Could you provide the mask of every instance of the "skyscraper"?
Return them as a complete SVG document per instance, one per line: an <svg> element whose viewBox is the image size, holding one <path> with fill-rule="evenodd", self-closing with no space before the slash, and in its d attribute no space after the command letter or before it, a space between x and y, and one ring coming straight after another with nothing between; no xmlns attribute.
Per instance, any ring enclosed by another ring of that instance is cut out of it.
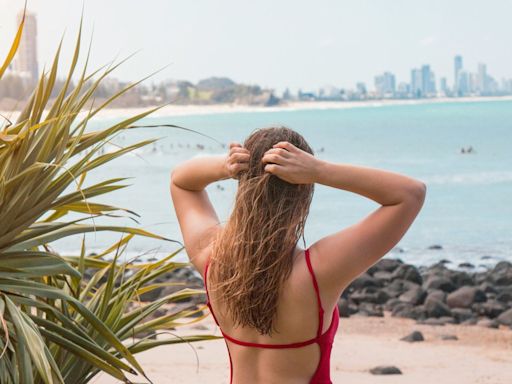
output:
<svg viewBox="0 0 512 384"><path fill-rule="evenodd" d="M421 70L417 69L412 69L411 72L411 92L413 97L417 98L422 97L424 93L422 81L422 74Z"/></svg>
<svg viewBox="0 0 512 384"><path fill-rule="evenodd" d="M25 23L19 47L13 63L13 70L20 76L34 81L39 77L37 57L37 22L35 14L31 13L27 11L25 15ZM17 16L17 23L20 24L23 17L23 10Z"/></svg>
<svg viewBox="0 0 512 384"><path fill-rule="evenodd" d="M454 57L454 93L457 94L459 93L459 74L463 67L463 60L462 56L458 55Z"/></svg>
<svg viewBox="0 0 512 384"><path fill-rule="evenodd" d="M384 72L383 74L375 77L375 84L376 92L380 95L394 95L396 88L396 82L395 75L389 72Z"/></svg>
<svg viewBox="0 0 512 384"><path fill-rule="evenodd" d="M487 72L486 65L482 63L478 64L477 85L477 89L481 94L487 92L488 88L487 83Z"/></svg>

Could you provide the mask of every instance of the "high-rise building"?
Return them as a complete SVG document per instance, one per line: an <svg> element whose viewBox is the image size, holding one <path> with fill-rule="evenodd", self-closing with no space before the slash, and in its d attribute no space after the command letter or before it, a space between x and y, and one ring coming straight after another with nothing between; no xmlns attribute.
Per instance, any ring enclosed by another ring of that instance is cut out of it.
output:
<svg viewBox="0 0 512 384"><path fill-rule="evenodd" d="M482 63L478 64L477 85L477 90L481 93L485 93L488 91L487 80L487 72L486 65Z"/></svg>
<svg viewBox="0 0 512 384"><path fill-rule="evenodd" d="M459 90L459 74L463 67L463 60L462 56L458 55L454 57L454 90L455 94L458 94Z"/></svg>
<svg viewBox="0 0 512 384"><path fill-rule="evenodd" d="M422 73L420 69L412 69L411 72L411 92L413 97L418 98L423 97L424 93L422 81Z"/></svg>
<svg viewBox="0 0 512 384"><path fill-rule="evenodd" d="M436 90L435 83L435 76L433 72L431 70L429 65L423 65L421 69L421 78L422 84L423 96L427 96L435 94Z"/></svg>
<svg viewBox="0 0 512 384"><path fill-rule="evenodd" d="M384 72L383 74L375 77L375 88L377 93L382 96L386 95L390 96L394 95L396 87L396 82L395 75L389 72Z"/></svg>
<svg viewBox="0 0 512 384"><path fill-rule="evenodd" d="M19 47L13 62L13 71L19 76L35 81L39 75L38 69L37 54L37 22L35 14L28 12L25 13L25 22ZM17 21L19 25L23 17L23 10L17 16Z"/></svg>
<svg viewBox="0 0 512 384"><path fill-rule="evenodd" d="M444 94L446 95L448 92L447 80L446 77L442 77L440 80L440 91Z"/></svg>

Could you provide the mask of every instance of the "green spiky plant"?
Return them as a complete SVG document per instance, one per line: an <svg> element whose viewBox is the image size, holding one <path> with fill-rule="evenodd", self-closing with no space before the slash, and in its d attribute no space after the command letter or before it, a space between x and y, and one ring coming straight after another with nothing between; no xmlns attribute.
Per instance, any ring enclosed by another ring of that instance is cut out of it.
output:
<svg viewBox="0 0 512 384"><path fill-rule="evenodd" d="M87 224L90 218L109 215L121 209L114 206L94 203L88 199L125 187L119 177L85 187L84 183L87 173L128 152L153 142L149 139L102 155L100 150L116 133L134 127L133 123L149 115L154 109L129 118L107 128L86 133L87 123L100 111L136 84L130 85L97 107L91 106L96 88L119 64L87 74L87 60L73 87L71 80L76 71L81 41L79 31L73 58L63 86L50 106L49 102L57 76L60 46L49 71L41 76L32 94L14 123L7 121L0 128L0 384L59 383L79 384L88 382L101 371L129 384L126 373L141 375L150 380L133 355L160 345L209 339L214 336L195 336L137 340L132 337L140 332L164 330L201 319L184 320L198 310L190 306L172 313L154 317L156 310L168 303L201 294L202 290L184 289L150 303L138 303L138 296L171 283L154 283L155 279L187 264L174 262L173 258L183 247L158 262L140 264L120 263L119 256L133 236L144 236L165 241L162 237L134 227ZM80 255L61 255L52 250L51 243L62 238L94 231L123 232L122 239L99 255L87 257L83 239ZM0 79L16 53L23 29L22 21L7 58L0 68ZM67 213L81 214L79 219L65 221ZM93 273L88 279L83 278L86 270ZM86 113L79 119L79 112Z"/></svg>

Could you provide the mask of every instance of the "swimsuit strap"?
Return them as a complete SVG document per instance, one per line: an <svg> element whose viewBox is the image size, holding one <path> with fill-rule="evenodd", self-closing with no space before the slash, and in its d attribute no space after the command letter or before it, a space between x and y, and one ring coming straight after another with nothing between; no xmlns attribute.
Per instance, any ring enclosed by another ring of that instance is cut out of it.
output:
<svg viewBox="0 0 512 384"><path fill-rule="evenodd" d="M314 343L318 341L322 334L324 309L323 308L321 302L318 284L311 264L309 253L309 248L305 250L305 255L307 266L311 276L317 299L319 315L319 324L317 332L317 336L306 341L282 344L268 344L247 342L236 339L223 332L216 317L210 302L207 285L207 277L209 262L209 257L205 266L204 277L204 281L207 298L207 305L217 325L220 329L223 336L228 340L236 344L249 347L269 348L273 349L296 348L302 347Z"/></svg>
<svg viewBox="0 0 512 384"><path fill-rule="evenodd" d="M309 272L310 272L312 278L313 284L317 298L318 307L319 313L319 324L317 333L317 337L320 337L322 333L323 325L324 310L321 303L319 288L312 266L310 259L309 247L305 252L305 256Z"/></svg>

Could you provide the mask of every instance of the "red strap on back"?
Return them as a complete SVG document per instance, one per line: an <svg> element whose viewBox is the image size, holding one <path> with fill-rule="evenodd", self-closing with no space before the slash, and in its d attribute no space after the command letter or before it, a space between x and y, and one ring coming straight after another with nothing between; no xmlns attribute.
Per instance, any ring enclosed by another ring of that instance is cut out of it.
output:
<svg viewBox="0 0 512 384"><path fill-rule="evenodd" d="M319 325L317 333L317 337L320 337L322 335L324 311L323 307L322 307L320 295L318 284L312 267L310 259L309 248L305 250L305 256L309 272L310 272L312 278L313 284L317 298L318 305L319 311Z"/></svg>
<svg viewBox="0 0 512 384"><path fill-rule="evenodd" d="M316 337L302 342L283 344L269 344L245 342L234 338L224 333L220 327L210 302L207 285L207 277L209 262L209 258L206 262L204 274L204 281L207 298L207 305L216 323L225 339L229 340L234 343L242 346L266 348L280 349L289 348L296 348L308 345L317 342L319 337L322 335L324 311L321 302L319 288L311 263L309 253L309 248L305 250L305 256L308 269L312 278L314 289L316 294L319 312L319 324Z"/></svg>

